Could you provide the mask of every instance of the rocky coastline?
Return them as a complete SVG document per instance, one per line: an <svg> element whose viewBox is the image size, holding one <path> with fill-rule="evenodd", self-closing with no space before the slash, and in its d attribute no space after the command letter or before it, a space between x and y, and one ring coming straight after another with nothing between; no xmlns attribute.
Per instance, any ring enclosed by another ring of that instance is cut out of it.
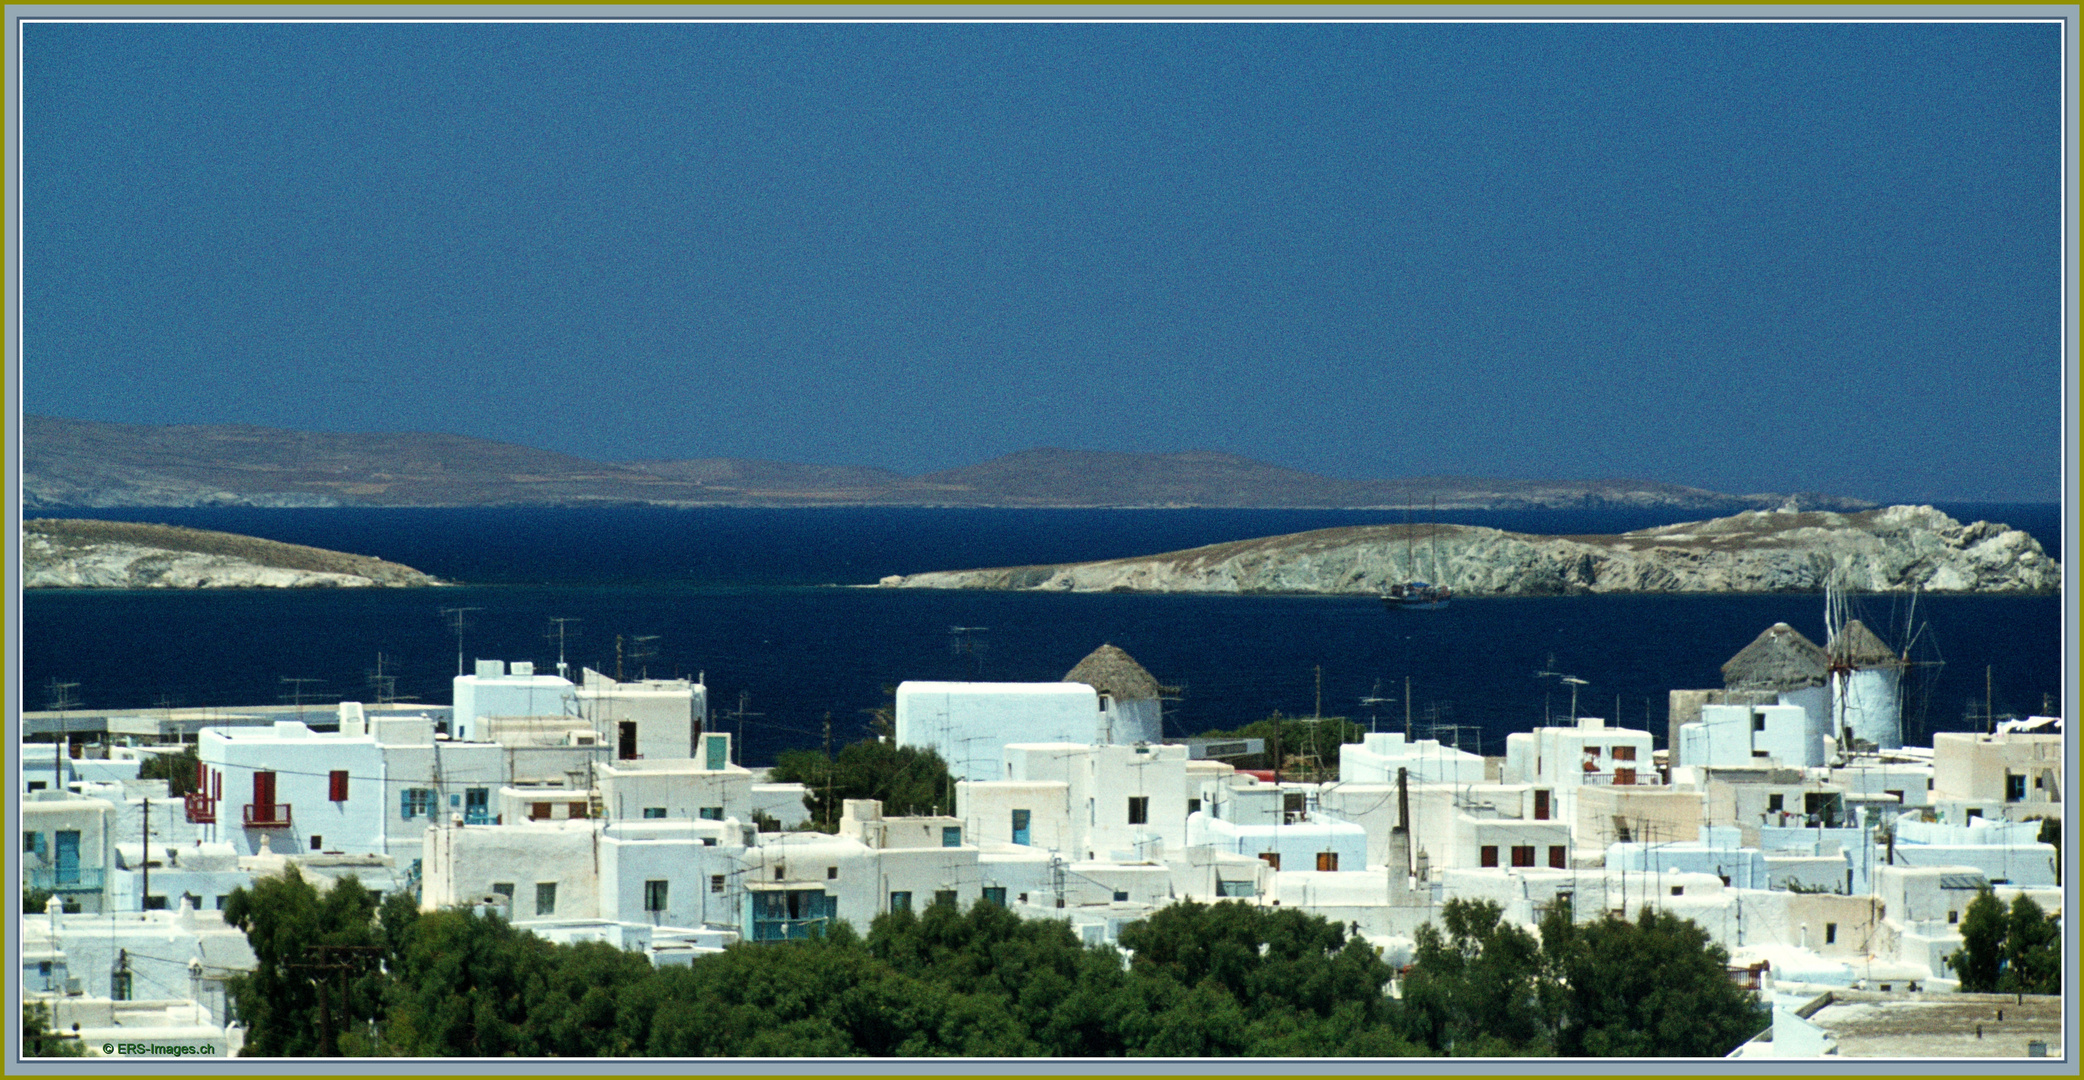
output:
<svg viewBox="0 0 2084 1080"><path fill-rule="evenodd" d="M1759 593L1820 591L1830 584L1859 591L2044 592L2060 588L2061 568L2028 533L1987 522L1962 523L1929 506L1894 506L1858 513L1759 511L1608 536L1540 536L1472 526L1412 525L1355 526L1241 541L1149 556L1070 564L929 572L883 578L882 587L1086 592L1374 594L1415 577L1447 585L1463 597L1633 593Z"/></svg>

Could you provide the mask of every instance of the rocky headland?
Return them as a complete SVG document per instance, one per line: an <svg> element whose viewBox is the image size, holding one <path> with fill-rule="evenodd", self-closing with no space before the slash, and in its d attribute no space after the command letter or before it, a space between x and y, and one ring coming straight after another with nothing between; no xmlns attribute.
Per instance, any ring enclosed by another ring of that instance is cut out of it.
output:
<svg viewBox="0 0 2084 1080"><path fill-rule="evenodd" d="M1592 593L1753 593L1819 591L1832 584L1859 591L2038 592L2060 588L2060 567L2029 534L1983 521L1965 525L1929 506L1892 506L1859 513L1759 511L1608 536L1541 536L1459 525L1390 525L1346 527L1228 543L1150 556L1071 564L918 573L884 578L883 587L1105 592L1322 593L1372 594L1415 578L1446 584L1461 596L1558 595Z"/></svg>
<svg viewBox="0 0 2084 1080"><path fill-rule="evenodd" d="M23 587L30 588L416 587L447 584L417 570L376 558L225 533L160 525L73 519L33 519L23 522Z"/></svg>

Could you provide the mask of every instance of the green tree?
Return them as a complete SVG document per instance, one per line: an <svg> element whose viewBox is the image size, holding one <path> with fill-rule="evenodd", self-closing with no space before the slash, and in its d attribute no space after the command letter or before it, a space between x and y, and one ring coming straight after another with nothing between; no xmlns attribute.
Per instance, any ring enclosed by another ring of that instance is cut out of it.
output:
<svg viewBox="0 0 2084 1080"><path fill-rule="evenodd" d="M77 1035L52 1030L49 1008L43 1002L26 1002L23 1007L23 1041L25 1057L82 1057L86 1052Z"/></svg>
<svg viewBox="0 0 2084 1080"><path fill-rule="evenodd" d="M1557 1021L1556 1053L1568 1056L1722 1057L1761 1031L1770 1021L1769 1011L1728 977L1728 954L1694 922L1656 908L1646 908L1634 923L1610 914L1570 931L1566 944L1548 953L1551 974L1560 985L1563 1010ZM1553 913L1543 927L1546 938L1552 921L1568 920Z"/></svg>
<svg viewBox="0 0 2084 1080"><path fill-rule="evenodd" d="M1366 729L1342 717L1288 717L1278 710L1268 717L1234 729L1208 731L1201 737L1224 739L1252 738L1263 739L1266 745L1265 758L1269 767L1277 763L1274 756L1278 749L1280 769L1301 776L1335 777L1338 771L1341 745L1362 742Z"/></svg>
<svg viewBox="0 0 2084 1080"><path fill-rule="evenodd" d="M2014 900L2009 912L2003 949L2003 971L1997 982L1998 992L2049 994L2060 994L2062 979L2061 934L2059 920L2050 916L2030 897L2021 892Z"/></svg>
<svg viewBox="0 0 2084 1080"><path fill-rule="evenodd" d="M1540 944L1534 935L1501 919L1502 911L1494 902L1449 900L1441 912L1446 934L1428 923L1418 928L1412 970L1403 983L1404 1029L1412 1039L1441 1054L1507 1054L1547 1052L1556 1020L1542 1009L1557 998L1542 985L1546 976Z"/></svg>
<svg viewBox="0 0 2084 1080"><path fill-rule="evenodd" d="M771 781L802 783L806 790L804 801L817 830L835 833L846 799L881 799L886 815L952 813L954 782L939 754L932 749L897 745L872 739L849 744L834 759L817 750L782 751L770 774Z"/></svg>
<svg viewBox="0 0 2084 1080"><path fill-rule="evenodd" d="M255 1056L332 1056L344 1053L367 1053L365 1026L378 1015L385 980L378 969L379 946L372 917L377 909L377 899L352 876L339 880L322 894L292 866L283 873L234 890L227 899L222 917L245 932L257 962L254 972L228 979L227 991L249 1029L244 1054Z"/></svg>
<svg viewBox="0 0 2084 1080"><path fill-rule="evenodd" d="M1959 978L1961 990L1965 992L1993 992L1997 990L2004 959L2004 943L2009 923L2005 906L1987 886L1968 905L1959 924L1963 943L1946 961Z"/></svg>
<svg viewBox="0 0 2084 1080"><path fill-rule="evenodd" d="M149 756L140 764L138 776L142 780L162 779L167 781L170 795L174 797L182 797L195 791L199 764L196 748L188 747L175 754L157 754Z"/></svg>

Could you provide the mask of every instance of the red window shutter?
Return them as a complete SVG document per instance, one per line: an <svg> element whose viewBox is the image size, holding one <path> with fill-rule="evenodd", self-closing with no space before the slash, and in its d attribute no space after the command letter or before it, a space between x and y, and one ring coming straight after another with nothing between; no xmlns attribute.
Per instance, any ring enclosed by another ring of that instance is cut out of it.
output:
<svg viewBox="0 0 2084 1080"><path fill-rule="evenodd" d="M1494 845L1485 845L1480 848L1480 867L1498 867L1498 847Z"/></svg>
<svg viewBox="0 0 2084 1080"><path fill-rule="evenodd" d="M1548 863L1551 868L1567 868L1567 847L1551 845L1549 849L1549 858Z"/></svg>
<svg viewBox="0 0 2084 1080"><path fill-rule="evenodd" d="M334 770L330 772L329 783L329 801L343 802L348 800L348 781L349 775L346 770Z"/></svg>
<svg viewBox="0 0 2084 1080"><path fill-rule="evenodd" d="M1534 847L1530 845L1520 846L1515 845L1512 850L1512 866L1517 867L1532 867L1534 863Z"/></svg>

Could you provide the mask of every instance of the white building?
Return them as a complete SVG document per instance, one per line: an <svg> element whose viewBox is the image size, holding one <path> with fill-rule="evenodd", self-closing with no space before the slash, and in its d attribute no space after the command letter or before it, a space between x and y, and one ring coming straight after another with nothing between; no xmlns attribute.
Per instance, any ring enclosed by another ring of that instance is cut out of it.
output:
<svg viewBox="0 0 2084 1080"><path fill-rule="evenodd" d="M510 666L502 660L477 660L474 673L454 677L450 733L459 741L491 741L489 734L479 730L480 718L558 718L579 716L576 689L569 680L557 675L537 675L531 662L515 662Z"/></svg>
<svg viewBox="0 0 2084 1080"><path fill-rule="evenodd" d="M1800 707L1788 705L1751 706L1735 705L1704 705L1699 720L1681 726L1682 758L1689 768L1775 766L1789 769L1826 766L1833 743L1827 736L1824 723Z"/></svg>
<svg viewBox="0 0 2084 1080"><path fill-rule="evenodd" d="M2002 818L2015 821L2035 817L2059 818L2062 813L2063 754L2058 720L2030 730L2011 729L1992 734L1942 732L1933 735L1933 770L1931 800L1946 820L1959 824L1973 818Z"/></svg>
<svg viewBox="0 0 2084 1080"><path fill-rule="evenodd" d="M422 716L374 716L363 722L360 712L343 703L341 729L336 733L315 732L299 721L281 721L266 727L204 728L198 736L198 756L203 766L203 788L190 803L190 820L206 827L204 839L228 842L242 855L295 851L387 854L406 862L418 860L425 828L436 814L458 814L467 824L494 820L492 794L508 781L509 752L498 744L459 742L435 734L433 720Z"/></svg>
<svg viewBox="0 0 2084 1080"><path fill-rule="evenodd" d="M172 910L117 916L40 914L24 917L21 924L23 990L26 1001L41 1001L51 1009L52 1030L77 1033L89 1056L101 1056L103 1043L130 1042L191 1046L220 1058L236 1054L243 1043L243 1030L228 1020L224 984L232 975L253 971L256 961L244 933L225 924L215 911L199 912L185 906Z"/></svg>
<svg viewBox="0 0 2084 1080"><path fill-rule="evenodd" d="M615 759L683 759L697 756L697 743L705 728L707 713L707 689L701 682L682 679L649 679L621 682L590 669L582 669L582 685L575 691L578 707L605 740L613 744Z"/></svg>
<svg viewBox="0 0 2084 1080"><path fill-rule="evenodd" d="M895 735L898 744L935 749L956 780L986 781L1007 778L1001 758L1005 747L1018 743L1064 743L1085 746L1103 742L1097 691L1083 683L1005 683L908 681L900 684L895 695Z"/></svg>
<svg viewBox="0 0 2084 1080"><path fill-rule="evenodd" d="M1553 814L1567 821L1575 819L1575 796L1578 788L1588 785L1636 786L1657 784L1661 781L1652 763L1652 736L1646 731L1609 727L1601 717L1581 717L1573 727L1544 727L1509 735L1501 779L1507 784L1527 784L1556 802Z"/></svg>
<svg viewBox="0 0 2084 1080"><path fill-rule="evenodd" d="M957 782L957 805L977 843L1029 846L1062 853L1067 859L1140 862L1187 845L1188 800L1200 795L1189 791L1190 766L1184 745L1096 745L1063 742L1007 745L1003 751L1004 779ZM1196 763L1195 775L1230 772L1227 766Z"/></svg>
<svg viewBox="0 0 2084 1080"><path fill-rule="evenodd" d="M1383 732L1366 734L1361 744L1340 746L1339 777L1341 782L1364 784L1395 784L1400 770L1405 770L1411 783L1438 784L1477 784L1485 781L1485 763L1481 756L1441 745L1435 738L1406 742L1403 733Z"/></svg>

